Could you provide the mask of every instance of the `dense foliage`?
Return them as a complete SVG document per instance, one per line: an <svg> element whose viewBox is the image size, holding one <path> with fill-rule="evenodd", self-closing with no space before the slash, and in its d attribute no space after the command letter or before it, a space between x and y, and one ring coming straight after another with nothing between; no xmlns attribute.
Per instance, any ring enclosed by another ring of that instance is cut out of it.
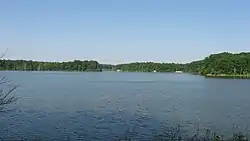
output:
<svg viewBox="0 0 250 141"><path fill-rule="evenodd" d="M34 71L38 70L45 71L92 71L113 70L117 70L133 72L155 72L153 71L162 72L170 72L181 71L185 72L201 74L205 75L210 74L214 75L219 74L225 74L230 75L234 74L243 75L247 74L250 70L250 53L241 53L235 54L229 53L223 52L225 53L213 54L207 57L203 60L198 61L194 61L190 63L185 64L167 63L140 62L125 64L120 64L115 66L108 64L100 64L96 61L83 61L77 60L70 62L39 62L35 61L15 60L0 60L0 70L29 70Z"/></svg>
<svg viewBox="0 0 250 141"><path fill-rule="evenodd" d="M138 63L123 64L117 65L116 68L117 69L124 71L142 72L155 72L153 71L160 72L173 72L180 71L194 73L198 73L200 69L201 65L203 65L203 61L195 61L195 62L184 64L166 63L157 63L149 62L143 63L136 62Z"/></svg>
<svg viewBox="0 0 250 141"><path fill-rule="evenodd" d="M201 69L200 67L200 72L203 74L242 74L247 74L250 70L250 53L241 53L237 54L227 53L222 53L218 54L213 54L208 57L205 58L203 62Z"/></svg>
<svg viewBox="0 0 250 141"><path fill-rule="evenodd" d="M114 65L108 64L101 64L101 67L103 71L107 71L114 70Z"/></svg>
<svg viewBox="0 0 250 141"><path fill-rule="evenodd" d="M100 64L96 61L83 61L77 60L70 62L41 62L35 61L17 60L0 60L0 70L15 70L40 71L101 71L102 69Z"/></svg>
<svg viewBox="0 0 250 141"><path fill-rule="evenodd" d="M211 74L247 74L250 69L250 53L242 53L236 54L228 53L224 52L226 53L213 54L203 60L191 62L191 63L184 64L164 63L154 63L150 62L144 63L139 63L121 64L116 66L116 70L117 69L124 71L146 72L151 72L155 71L160 72L172 72L179 71L195 73L204 74L202 75Z"/></svg>
<svg viewBox="0 0 250 141"><path fill-rule="evenodd" d="M117 65L116 68L117 69L124 71L142 72L151 72L155 71L160 72L174 72L178 70L184 70L184 65L182 64L166 63L158 63L148 62L142 63L136 62L138 63L123 64Z"/></svg>

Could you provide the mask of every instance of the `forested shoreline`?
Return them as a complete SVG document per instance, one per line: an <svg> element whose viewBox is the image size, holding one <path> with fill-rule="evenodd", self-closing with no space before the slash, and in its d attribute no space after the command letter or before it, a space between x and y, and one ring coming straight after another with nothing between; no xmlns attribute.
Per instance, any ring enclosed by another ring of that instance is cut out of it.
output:
<svg viewBox="0 0 250 141"><path fill-rule="evenodd" d="M117 65L116 68L122 71L128 71L147 72L151 72L155 71L160 72L170 72L181 71L189 73L194 73L203 75L208 76L215 76L236 75L241 76L246 75L249 73L250 69L250 53L237 53L235 54L231 53L225 52L223 53L213 54L209 56L202 60L196 61L192 61L194 62L184 64L168 63L156 63L150 62L123 64Z"/></svg>
<svg viewBox="0 0 250 141"><path fill-rule="evenodd" d="M83 61L77 60L66 62L43 62L28 60L30 61L24 60L0 60L0 70L4 70L21 71L102 71L102 68L100 64L96 61L86 61L88 60Z"/></svg>
<svg viewBox="0 0 250 141"><path fill-rule="evenodd" d="M101 64L96 61L90 61L84 60L86 61L77 60L66 62L41 62L37 61L17 60L0 60L0 70L10 70L33 71L95 71L110 70L114 71L118 70L128 72L170 72L183 71L183 72L199 74L206 76L241 76L248 75L250 70L250 53L245 53L247 52L233 54L233 53L224 52L224 53L213 54L205 58L205 59L184 64L172 63L165 63L143 62L138 62L126 64L110 65L112 64Z"/></svg>

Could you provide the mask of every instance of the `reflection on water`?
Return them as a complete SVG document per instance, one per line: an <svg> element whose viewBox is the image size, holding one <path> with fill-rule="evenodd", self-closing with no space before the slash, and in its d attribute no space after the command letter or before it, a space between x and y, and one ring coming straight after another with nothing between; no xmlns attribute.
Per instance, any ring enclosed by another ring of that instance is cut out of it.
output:
<svg viewBox="0 0 250 141"><path fill-rule="evenodd" d="M245 126L249 123L250 115L249 111L250 105L249 84L250 80L208 79L198 76L185 74L181 75L165 73L114 73L110 72L96 73L71 73L61 72L57 73L43 72L0 72L2 75L6 75L17 84L22 85L15 93L20 99L14 106L17 110L7 113L1 113L0 120L0 139L28 139L32 140L39 138L46 140L111 140L122 139L128 137L141 140L151 139L156 133L160 133L170 127L175 127L180 124L184 134L194 134L197 128L204 129L209 129L227 134L237 131L245 130ZM237 125L237 128L233 125Z"/></svg>

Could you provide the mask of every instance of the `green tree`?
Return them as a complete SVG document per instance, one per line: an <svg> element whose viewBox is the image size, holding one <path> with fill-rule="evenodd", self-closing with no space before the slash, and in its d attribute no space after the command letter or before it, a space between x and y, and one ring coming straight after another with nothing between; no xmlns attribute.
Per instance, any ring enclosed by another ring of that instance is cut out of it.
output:
<svg viewBox="0 0 250 141"><path fill-rule="evenodd" d="M40 62L34 61L28 60L30 61L22 60L7 60L3 59L1 60L0 61L0 70L8 70L35 71L39 70L40 71L101 71L101 65L96 61L89 61L85 60L85 61L76 60L72 62Z"/></svg>

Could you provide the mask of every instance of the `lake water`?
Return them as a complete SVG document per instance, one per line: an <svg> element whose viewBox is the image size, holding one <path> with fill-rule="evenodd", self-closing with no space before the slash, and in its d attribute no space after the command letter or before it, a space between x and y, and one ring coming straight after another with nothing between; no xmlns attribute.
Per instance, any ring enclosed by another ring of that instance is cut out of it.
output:
<svg viewBox="0 0 250 141"><path fill-rule="evenodd" d="M158 132L163 132L167 128L181 125L181 129L187 134L194 134L197 129L208 129L225 134L232 134L233 132L246 131L247 127L250 123L250 80L218 79L209 79L199 76L187 74L159 73L134 73L98 72L94 73L88 72L83 73L77 72L0 72L0 76L7 76L13 83L21 86L13 93L20 99L11 107L15 110L5 113L0 113L0 140L15 139L28 139L33 140L37 138L44 140L100 140L105 141L114 140L128 136L135 139L142 140L147 140Z"/></svg>

